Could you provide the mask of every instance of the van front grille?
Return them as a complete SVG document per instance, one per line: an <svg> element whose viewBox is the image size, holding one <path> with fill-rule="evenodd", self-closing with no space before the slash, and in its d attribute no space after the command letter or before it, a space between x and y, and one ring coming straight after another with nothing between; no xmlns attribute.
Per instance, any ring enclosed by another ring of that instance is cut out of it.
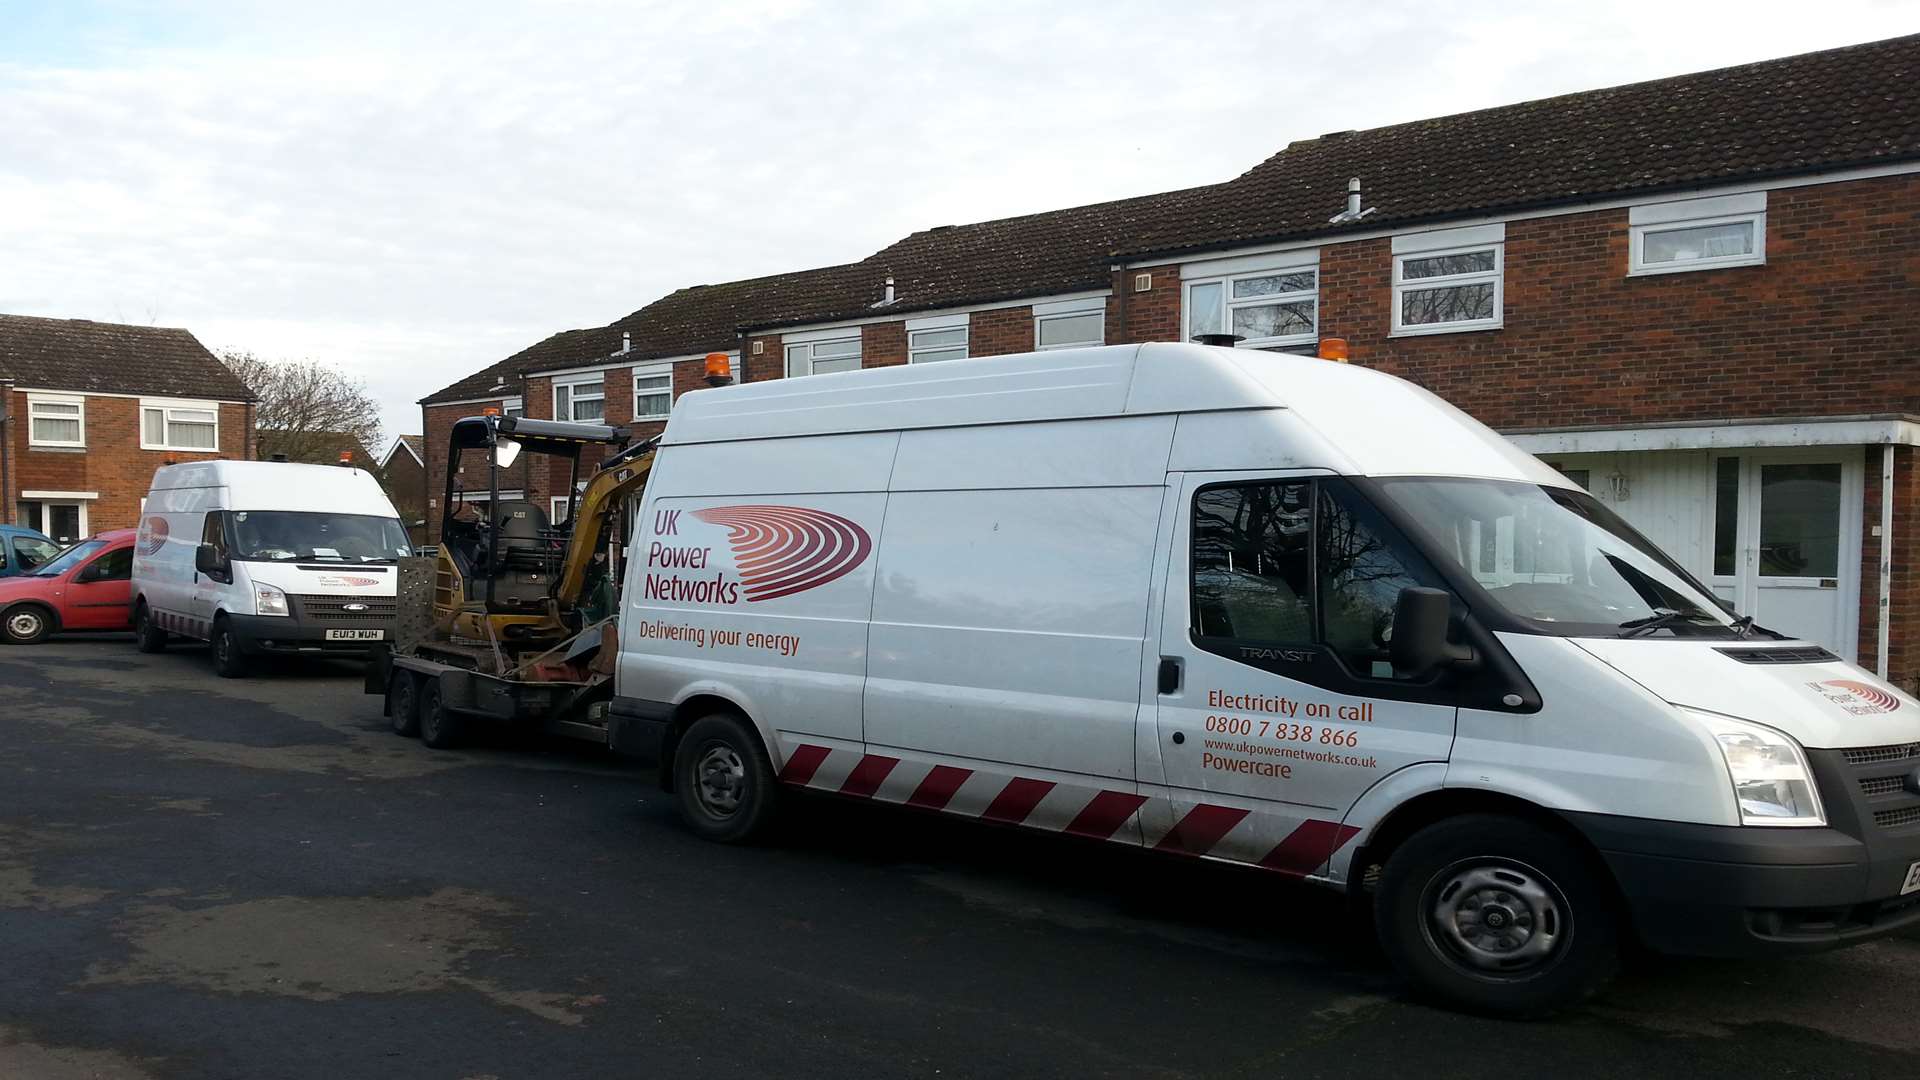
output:
<svg viewBox="0 0 1920 1080"><path fill-rule="evenodd" d="M1920 822L1920 806L1910 806L1891 809L1875 811L1874 816L1875 825L1883 829L1900 827Z"/></svg>
<svg viewBox="0 0 1920 1080"><path fill-rule="evenodd" d="M381 623L393 621L397 613L397 603L395 597L369 597L346 595L300 595L295 597L301 615L306 618L332 622L355 623ZM363 606L365 610L348 610L347 605Z"/></svg>
<svg viewBox="0 0 1920 1080"><path fill-rule="evenodd" d="M1868 798L1898 793L1904 789L1904 777L1899 776L1863 778L1858 782L1862 791Z"/></svg>
<svg viewBox="0 0 1920 1080"><path fill-rule="evenodd" d="M1848 765L1857 766L1888 763L1920 758L1920 742L1848 749L1842 751Z"/></svg>

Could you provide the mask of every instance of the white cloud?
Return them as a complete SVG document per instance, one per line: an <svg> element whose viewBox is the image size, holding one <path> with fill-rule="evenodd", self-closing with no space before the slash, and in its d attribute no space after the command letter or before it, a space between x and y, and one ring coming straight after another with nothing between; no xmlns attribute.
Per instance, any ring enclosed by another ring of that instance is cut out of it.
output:
<svg viewBox="0 0 1920 1080"><path fill-rule="evenodd" d="M517 8L406 4L69 6L59 27L22 30L0 48L0 311L187 325L212 346L324 359L366 380L383 398L389 430L418 428L417 397L562 328L604 323L680 286L856 259L913 230L1227 179L1296 139L1891 35L1903 31L1895 6L1837 2L1811 27L1799 6L1752 4L1738 17L1650 2L1537 10L1487 2L1448 5L1060 3L580 3ZM1770 27L1801 26L1786 43Z"/></svg>

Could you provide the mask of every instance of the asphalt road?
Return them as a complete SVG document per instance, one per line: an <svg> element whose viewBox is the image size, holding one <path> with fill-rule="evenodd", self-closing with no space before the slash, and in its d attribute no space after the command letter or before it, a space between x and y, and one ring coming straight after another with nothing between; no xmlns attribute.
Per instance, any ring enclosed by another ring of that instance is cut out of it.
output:
<svg viewBox="0 0 1920 1080"><path fill-rule="evenodd" d="M779 844L738 850L692 840L646 774L590 748L503 739L444 753L389 734L354 665L290 666L241 682L215 679L198 647L142 657L121 637L0 650L0 1078L215 1077L1041 1076L1800 1077L1920 1077L1920 937L1897 938L1814 959L1766 963L1642 962L1592 1007L1547 1023L1465 1018L1406 1000L1365 933L1330 894L1265 876L860 806L801 803Z"/></svg>

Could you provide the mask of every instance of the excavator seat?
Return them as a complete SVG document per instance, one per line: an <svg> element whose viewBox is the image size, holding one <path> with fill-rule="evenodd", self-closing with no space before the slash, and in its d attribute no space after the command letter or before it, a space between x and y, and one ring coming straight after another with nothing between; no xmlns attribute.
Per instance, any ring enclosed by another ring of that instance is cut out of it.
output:
<svg viewBox="0 0 1920 1080"><path fill-rule="evenodd" d="M495 561L486 565L487 545L483 535L475 545L475 569L465 575L469 601L487 601L489 577L494 581L489 612L499 614L534 613L545 605L557 568L561 552L545 512L531 501L502 501L489 516L496 535Z"/></svg>

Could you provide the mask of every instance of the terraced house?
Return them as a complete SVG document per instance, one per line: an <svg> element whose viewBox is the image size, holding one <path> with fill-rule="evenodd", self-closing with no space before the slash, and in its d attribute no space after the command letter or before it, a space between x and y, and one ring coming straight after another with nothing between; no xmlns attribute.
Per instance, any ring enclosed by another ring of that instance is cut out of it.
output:
<svg viewBox="0 0 1920 1080"><path fill-rule="evenodd" d="M948 362L1021 351L1234 334L1240 348L1311 352L1342 338L1351 362L1381 368L1433 389L1571 475L1761 623L1806 636L1912 687L1920 676L1920 89L1920 35L1774 61L1293 142L1240 176L1212 186L916 233L856 263L679 290L603 327L563 331L423 399L429 476L443 475L447 426L486 407L657 430L679 394L700 385L702 354L726 351L746 380L810 377L887 364ZM564 477L524 475L516 496L564 505ZM1482 537L1492 564L1517 538Z"/></svg>

